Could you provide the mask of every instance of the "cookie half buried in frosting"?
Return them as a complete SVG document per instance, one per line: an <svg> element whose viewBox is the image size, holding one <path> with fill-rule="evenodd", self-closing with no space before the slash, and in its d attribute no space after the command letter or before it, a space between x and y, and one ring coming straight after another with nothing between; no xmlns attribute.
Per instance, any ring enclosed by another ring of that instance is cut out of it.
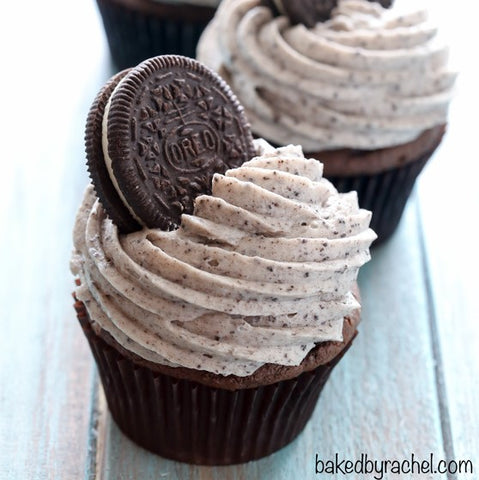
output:
<svg viewBox="0 0 479 480"><path fill-rule="evenodd" d="M290 21L292 25L298 24L302 24L309 28L313 27L319 22L324 22L331 18L331 14L333 10L338 4L338 0L297 0L293 1L287 0L261 0L260 5L270 8L275 15L285 15ZM380 3L383 7L387 8L392 5L393 0L369 0L367 1Z"/></svg>
<svg viewBox="0 0 479 480"><path fill-rule="evenodd" d="M312 28L317 22L325 21L330 18L331 13L333 9L337 4L338 0L295 0L294 2L290 1L276 0L261 0L261 4L270 8L275 14L287 16L293 25L294 24L300 23Z"/></svg>
<svg viewBox="0 0 479 480"><path fill-rule="evenodd" d="M357 270L369 259L369 247L376 234L368 228L371 213L359 208L356 193L340 194L322 175L322 164L304 157L300 147L273 148L263 141L255 141L257 157L223 174L213 175L211 194L196 197L193 215L183 215L180 228L173 231L146 228L130 234L120 234L89 187L77 217L74 234L75 252L72 259L72 271L78 278L75 308L98 365L110 410L119 427L136 443L167 458L201 464L231 464L252 460L272 453L293 440L305 426L331 370L348 349L356 333L360 307L356 287Z"/></svg>
<svg viewBox="0 0 479 480"><path fill-rule="evenodd" d="M87 138L89 165L100 199L89 185L75 223L71 269L76 277L75 306L79 320L94 355L112 416L123 432L140 445L165 457L197 464L234 464L266 456L290 442L301 432L312 413L324 383L355 337L360 311L356 281L359 268L370 259L369 248L376 235L369 227L371 213L359 208L356 193L340 194L324 176L321 162L304 157L301 147L289 146L276 149L263 140L252 140L241 108L222 81L194 61L175 57L153 59L112 79L101 92L88 119ZM139 231L124 233L114 216L117 210L126 216L126 231L146 223ZM142 203L156 206L143 217ZM195 181L198 175L207 175L209 180Z"/></svg>
<svg viewBox="0 0 479 480"><path fill-rule="evenodd" d="M209 193L212 175L239 165L250 158L254 152L251 133L242 108L229 88L221 78L199 62L181 56L164 56L151 58L133 69L119 73L100 91L88 115L85 140L88 166L96 191L108 214L124 233L134 231L146 226L172 230L179 224L181 213L192 213L194 197L202 193Z"/></svg>
<svg viewBox="0 0 479 480"><path fill-rule="evenodd" d="M300 148L289 146L264 153L239 167L213 177L211 194L196 197L194 215L183 215L180 229L166 232L159 229L145 229L120 237L91 190L86 194L75 228L75 244L78 254L74 261L74 271L79 275L83 287L77 291L77 298L85 302L96 323L127 349L148 360L168 365L208 371L218 375L249 376L266 363L290 366L300 364L315 344L333 340L340 341L343 319L360 308L352 293L359 267L369 260L369 246L376 236L369 227L371 213L358 208L355 192L340 195L329 181L322 178L322 164L312 159L305 159Z"/></svg>

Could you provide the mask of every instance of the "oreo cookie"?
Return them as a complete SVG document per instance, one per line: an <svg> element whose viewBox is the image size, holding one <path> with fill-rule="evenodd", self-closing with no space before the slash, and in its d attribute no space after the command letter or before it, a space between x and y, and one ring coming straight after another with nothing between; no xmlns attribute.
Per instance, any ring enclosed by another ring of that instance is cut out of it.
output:
<svg viewBox="0 0 479 480"><path fill-rule="evenodd" d="M283 7L286 14L289 18L292 24L300 23L309 28L314 27L316 23L328 20L331 16L331 12L338 5L338 0L297 0L295 1L282 1Z"/></svg>
<svg viewBox="0 0 479 480"><path fill-rule="evenodd" d="M85 146L88 170L96 192L109 216L115 223L121 231L127 231L141 228L126 208L122 207L122 203L111 180L104 158L102 144L102 125L104 112L109 99L113 91L122 78L127 74L129 70L125 70L118 73L109 80L100 91L94 101L91 107L87 118L85 134Z"/></svg>
<svg viewBox="0 0 479 480"><path fill-rule="evenodd" d="M261 0L260 5L268 7L272 12L274 16L284 15L288 17L292 25L297 24L303 24L309 28L313 28L316 23L327 20L331 17L331 12L336 6L339 0L297 0L293 1L283 0Z"/></svg>
<svg viewBox="0 0 479 480"><path fill-rule="evenodd" d="M384 8L388 8L392 6L394 0L368 0L371 2L376 2L381 4Z"/></svg>
<svg viewBox="0 0 479 480"><path fill-rule="evenodd" d="M338 0L297 0L293 1L285 0L261 0L260 5L266 6L272 10L274 16L284 15L287 16L292 24L302 24L309 28L313 28L318 22L323 22L331 18L331 12L338 5ZM371 2L377 2L386 8L392 6L393 0L368 0Z"/></svg>
<svg viewBox="0 0 479 480"><path fill-rule="evenodd" d="M263 6L269 8L272 12L274 17L282 15L283 13L279 7L283 7L282 6L281 4L277 5L274 0L260 0L259 5L259 6Z"/></svg>
<svg viewBox="0 0 479 480"><path fill-rule="evenodd" d="M124 234L146 227L170 230L179 226L182 213L192 213L194 200L198 195L210 193L212 175L240 165L255 155L252 135L242 107L228 86L216 73L195 60L181 56L167 55L149 59L132 69L118 74L109 81L98 95L88 115L86 131L86 152L90 175L99 198L107 213Z"/></svg>

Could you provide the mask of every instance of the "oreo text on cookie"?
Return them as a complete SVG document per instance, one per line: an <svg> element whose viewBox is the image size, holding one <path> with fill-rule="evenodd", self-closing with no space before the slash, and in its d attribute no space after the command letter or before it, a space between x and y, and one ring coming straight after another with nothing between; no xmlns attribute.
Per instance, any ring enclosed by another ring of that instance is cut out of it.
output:
<svg viewBox="0 0 479 480"><path fill-rule="evenodd" d="M226 170L240 165L254 155L252 136L242 108L228 86L219 76L197 61L179 56L163 56L149 59L130 71L115 88L105 108L103 147L104 158L115 190L124 207L135 220L138 225L171 229L179 225L182 213L192 213L194 197L211 191L211 180L214 173L222 173Z"/></svg>

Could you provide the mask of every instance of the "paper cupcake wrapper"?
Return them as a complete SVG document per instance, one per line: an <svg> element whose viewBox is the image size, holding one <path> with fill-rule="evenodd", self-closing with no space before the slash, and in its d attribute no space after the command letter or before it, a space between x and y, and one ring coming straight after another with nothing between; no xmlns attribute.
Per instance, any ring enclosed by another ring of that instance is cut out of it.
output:
<svg viewBox="0 0 479 480"><path fill-rule="evenodd" d="M188 463L207 465L225 465L245 462L267 456L291 442L303 429L312 414L321 391L333 368L348 349L350 343L330 362L292 379L254 388L248 388L234 391L211 387L193 381L175 378L139 365L119 352L93 331L84 309L78 308L78 301L76 307L79 319L96 361L110 411L119 428L132 440L141 446L164 457Z"/></svg>
<svg viewBox="0 0 479 480"><path fill-rule="evenodd" d="M359 207L369 210L373 213L370 226L378 236L375 245L388 239L397 228L406 204L417 178L433 152L429 152L418 159L403 166L384 171L376 174L345 176L326 176L342 194L356 189L358 196Z"/></svg>
<svg viewBox="0 0 479 480"><path fill-rule="evenodd" d="M196 54L196 46L202 32L215 12L214 8L204 8L204 12L198 20L193 20L191 14L183 18L173 18L169 16L158 16L129 8L110 0L97 0L103 23L111 55L114 63L121 70L135 66L145 59L158 55L169 54L177 54L195 58ZM185 13L189 7L184 5Z"/></svg>

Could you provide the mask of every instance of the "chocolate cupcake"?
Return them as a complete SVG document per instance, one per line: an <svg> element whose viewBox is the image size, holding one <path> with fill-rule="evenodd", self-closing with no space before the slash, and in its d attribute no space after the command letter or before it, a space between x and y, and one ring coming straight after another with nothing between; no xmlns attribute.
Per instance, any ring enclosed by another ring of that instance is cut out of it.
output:
<svg viewBox="0 0 479 480"><path fill-rule="evenodd" d="M74 296L77 315L95 357L110 410L120 429L139 445L168 458L198 464L222 465L244 462L268 455L292 441L303 429L313 411L324 383L355 337L360 308L356 280L359 267L369 260L369 246L376 236L369 226L371 213L358 207L356 193L340 194L322 175L322 163L305 158L300 147L274 148L262 140L251 141L241 108L225 83L197 62L179 57L159 57L115 77L100 93L87 120L87 155L94 185L88 186L75 223L71 269L78 281ZM171 167L186 172L199 169L211 178L204 192L172 184ZM170 210L161 189L176 190L185 210L177 222L176 209ZM145 202L157 202L162 215L145 215L134 200L140 191L146 194ZM123 208L139 222L136 231L126 222L123 232L113 219L125 220L116 210ZM112 185L93 168L95 158L106 162ZM158 143L154 151L139 146L149 136ZM123 119L128 125L125 149L121 137ZM126 189L118 164L128 172ZM242 160L252 147L251 161ZM194 80L202 84L203 91L195 88ZM169 109L167 100L173 102L178 109ZM147 190L157 183L159 192ZM238 129L232 139L228 131ZM101 111L106 120L97 121ZM175 84L184 87L174 93Z"/></svg>
<svg viewBox="0 0 479 480"><path fill-rule="evenodd" d="M157 55L170 54L179 54L194 58L197 42L203 30L215 13L219 0L97 0L113 62L120 70L134 66L146 59Z"/></svg>
<svg viewBox="0 0 479 480"><path fill-rule="evenodd" d="M363 0L339 0L326 21L319 21L308 27L293 17L287 8L289 2L267 2L259 0L225 0L198 44L198 58L220 73L230 85L242 103L256 135L278 145L290 143L302 145L306 156L317 158L324 163L324 173L340 191L358 190L360 206L373 211L372 227L378 235L378 241L387 239L397 226L408 197L418 175L441 141L446 127L448 108L456 75L448 67L448 51L438 38L436 28L430 24L425 10L402 10L400 2L385 9L380 3Z"/></svg>

